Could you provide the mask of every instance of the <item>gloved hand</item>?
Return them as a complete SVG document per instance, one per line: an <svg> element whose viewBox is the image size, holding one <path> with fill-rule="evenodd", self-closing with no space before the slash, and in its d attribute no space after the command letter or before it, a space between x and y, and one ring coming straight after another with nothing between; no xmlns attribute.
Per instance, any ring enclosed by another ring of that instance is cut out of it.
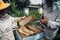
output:
<svg viewBox="0 0 60 40"><path fill-rule="evenodd" d="M40 21L41 23L46 24L48 23L48 19L45 17L43 18L41 18Z"/></svg>

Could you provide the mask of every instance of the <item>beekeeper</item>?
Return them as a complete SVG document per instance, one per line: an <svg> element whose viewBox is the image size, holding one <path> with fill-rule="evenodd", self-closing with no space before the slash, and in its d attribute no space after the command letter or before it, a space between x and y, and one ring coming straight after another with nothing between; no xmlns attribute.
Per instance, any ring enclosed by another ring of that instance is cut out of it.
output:
<svg viewBox="0 0 60 40"><path fill-rule="evenodd" d="M10 5L10 3L5 3L1 0L0 1L0 40L15 40L13 33L13 27L14 29L13 24L14 20L16 22L21 21L22 18L25 18L23 17L17 18L16 16L16 18L12 17L9 15L7 13L8 10L7 10Z"/></svg>
<svg viewBox="0 0 60 40"><path fill-rule="evenodd" d="M42 19L40 20L42 24L43 23L43 24L47 24L47 28L49 28L49 29L45 29L45 36L48 40L53 40L54 37L56 36L57 32L59 30L60 27L60 9L56 10L57 11L49 12L47 11L48 9L47 9L48 7L46 8L46 3L43 8L44 8L44 15L45 16L44 19ZM50 30L49 30L50 29Z"/></svg>

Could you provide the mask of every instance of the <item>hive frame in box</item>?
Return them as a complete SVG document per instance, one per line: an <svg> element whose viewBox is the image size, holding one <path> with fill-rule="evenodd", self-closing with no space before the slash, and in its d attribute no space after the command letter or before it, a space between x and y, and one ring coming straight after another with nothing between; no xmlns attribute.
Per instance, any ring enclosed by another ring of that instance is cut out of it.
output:
<svg viewBox="0 0 60 40"><path fill-rule="evenodd" d="M41 32L35 35L30 36L23 38L19 35L18 31L15 29L16 33L16 36L18 40L36 40L44 38L44 32Z"/></svg>

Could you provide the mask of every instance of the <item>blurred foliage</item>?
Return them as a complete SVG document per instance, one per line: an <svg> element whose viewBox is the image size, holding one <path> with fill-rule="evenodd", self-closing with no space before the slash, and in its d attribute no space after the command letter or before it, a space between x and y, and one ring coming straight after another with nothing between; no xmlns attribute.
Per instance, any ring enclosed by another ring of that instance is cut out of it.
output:
<svg viewBox="0 0 60 40"><path fill-rule="evenodd" d="M22 0L20 1L20 0L16 0L17 7L19 9L27 7L29 5L30 1L29 0ZM19 7L19 8L18 7Z"/></svg>
<svg viewBox="0 0 60 40"><path fill-rule="evenodd" d="M4 2L8 2L12 4L11 5L9 8L8 14L9 14L15 17L18 16L16 17L24 16L25 15L23 11L23 8L27 7L29 5L30 1L31 0L4 0Z"/></svg>
<svg viewBox="0 0 60 40"><path fill-rule="evenodd" d="M30 4L30 0L5 0L3 1L11 3L11 7L10 5L8 13L9 14L14 17L18 17L26 15L24 12L24 8L28 6ZM40 14L38 14L38 8L29 8L29 15L34 14L36 18L36 20L40 18Z"/></svg>
<svg viewBox="0 0 60 40"><path fill-rule="evenodd" d="M30 8L30 12L29 10L30 15L33 14L35 15L36 20L40 19L40 15L41 16L38 12L38 8Z"/></svg>

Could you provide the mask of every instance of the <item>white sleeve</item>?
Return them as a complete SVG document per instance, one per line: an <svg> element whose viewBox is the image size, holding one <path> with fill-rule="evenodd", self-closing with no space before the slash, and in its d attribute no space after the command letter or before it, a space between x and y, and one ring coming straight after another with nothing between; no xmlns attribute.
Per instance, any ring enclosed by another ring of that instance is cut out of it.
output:
<svg viewBox="0 0 60 40"><path fill-rule="evenodd" d="M2 38L2 30L0 28L0 38Z"/></svg>
<svg viewBox="0 0 60 40"><path fill-rule="evenodd" d="M51 28L60 28L60 22L50 21L49 19L48 24L48 26L51 26Z"/></svg>
<svg viewBox="0 0 60 40"><path fill-rule="evenodd" d="M14 28L18 27L17 24L18 23L14 21L14 17L11 17L12 25L13 30Z"/></svg>

